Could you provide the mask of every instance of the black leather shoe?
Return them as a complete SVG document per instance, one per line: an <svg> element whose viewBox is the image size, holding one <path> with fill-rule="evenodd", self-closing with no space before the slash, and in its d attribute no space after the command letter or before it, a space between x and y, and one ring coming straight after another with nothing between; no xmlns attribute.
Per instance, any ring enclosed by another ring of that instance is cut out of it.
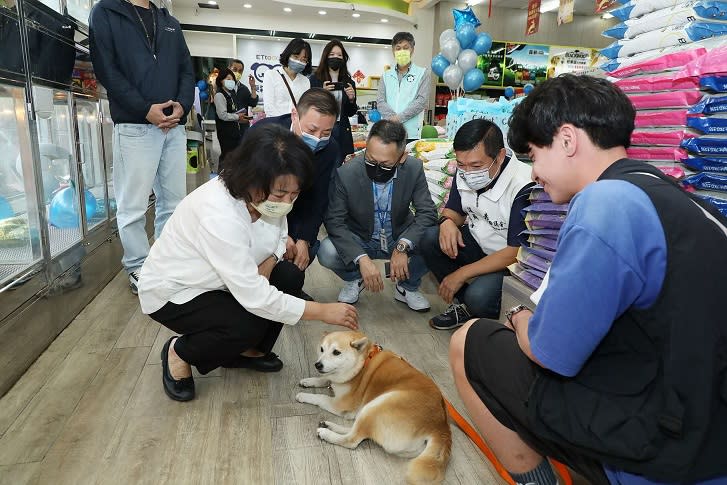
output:
<svg viewBox="0 0 727 485"><path fill-rule="evenodd" d="M192 400L195 396L195 388L193 376L176 380L171 376L168 365L168 355L170 344L178 336L174 336L167 341L163 347L161 354L161 360L163 377L163 386L166 394L172 399L178 401L187 401Z"/></svg>
<svg viewBox="0 0 727 485"><path fill-rule="evenodd" d="M222 367L227 368L248 368L260 372L278 372L283 368L283 363L274 352L270 352L260 357L248 357L240 355L223 363Z"/></svg>

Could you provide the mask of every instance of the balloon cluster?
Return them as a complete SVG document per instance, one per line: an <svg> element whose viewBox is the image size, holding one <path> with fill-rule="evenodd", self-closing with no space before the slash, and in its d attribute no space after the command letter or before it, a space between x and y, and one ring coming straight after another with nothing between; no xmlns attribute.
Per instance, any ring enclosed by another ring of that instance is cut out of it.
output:
<svg viewBox="0 0 727 485"><path fill-rule="evenodd" d="M200 102L204 102L205 101L209 98L208 85L207 81L203 80L199 80L197 83L197 87L199 90L199 94Z"/></svg>
<svg viewBox="0 0 727 485"><path fill-rule="evenodd" d="M440 34L440 53L435 56L431 63L432 72L441 77L450 89L456 90L461 87L467 92L479 89L485 80L485 75L477 66L479 56L488 52L492 45L492 37L486 33L477 33L476 28L481 24L470 7L463 9L453 9L454 23L454 29L447 29Z"/></svg>

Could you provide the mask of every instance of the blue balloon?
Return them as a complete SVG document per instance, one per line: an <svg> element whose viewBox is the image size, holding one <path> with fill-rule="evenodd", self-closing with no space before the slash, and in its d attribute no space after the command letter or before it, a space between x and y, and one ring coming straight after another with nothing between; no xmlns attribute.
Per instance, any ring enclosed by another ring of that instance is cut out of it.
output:
<svg viewBox="0 0 727 485"><path fill-rule="evenodd" d="M523 90L523 91L526 95L530 93L534 88L533 84L529 83L528 83L524 85Z"/></svg>
<svg viewBox="0 0 727 485"><path fill-rule="evenodd" d="M202 92L207 91L208 87L208 83L204 80L200 80L197 82L197 86L201 93Z"/></svg>
<svg viewBox="0 0 727 485"><path fill-rule="evenodd" d="M368 116L370 121L374 123L379 122L382 118L380 112L376 109L375 108L368 111Z"/></svg>
<svg viewBox="0 0 727 485"><path fill-rule="evenodd" d="M206 101L209 97L209 93L206 91L200 91L199 96L201 102Z"/></svg>
<svg viewBox="0 0 727 485"><path fill-rule="evenodd" d="M444 70L451 64L442 54L438 54L432 59L431 66L432 72L436 74L438 77L442 77Z"/></svg>
<svg viewBox="0 0 727 485"><path fill-rule="evenodd" d="M51 225L60 228L74 228L79 226L79 214L75 188L71 187L66 187L56 193L51 201L49 209L49 221ZM84 191L86 213L88 218L94 217L97 211L97 201L95 197L88 189Z"/></svg>
<svg viewBox="0 0 727 485"><path fill-rule="evenodd" d="M513 87L511 86L507 86L504 90L504 96L508 99L512 98L515 94L515 91Z"/></svg>
<svg viewBox="0 0 727 485"><path fill-rule="evenodd" d="M468 71L464 76L463 83L463 87L466 92L474 91L481 87L485 80L484 72L477 68L473 68Z"/></svg>
<svg viewBox="0 0 727 485"><path fill-rule="evenodd" d="M479 55L489 52L492 46L492 40L491 36L487 33L478 33L475 40L470 48L474 50Z"/></svg>
<svg viewBox="0 0 727 485"><path fill-rule="evenodd" d="M471 5L463 9L453 9L452 12L454 19L454 27L457 31L461 25L466 24L471 24L475 28L481 25L481 23L472 10Z"/></svg>
<svg viewBox="0 0 727 485"><path fill-rule="evenodd" d="M4 219L9 218L14 216L14 211L12 207L6 198L0 195L0 219Z"/></svg>
<svg viewBox="0 0 727 485"><path fill-rule="evenodd" d="M463 23L460 27L456 29L456 35L457 39L460 43L461 49L468 49L475 39L477 35L475 30L475 26L469 23Z"/></svg>

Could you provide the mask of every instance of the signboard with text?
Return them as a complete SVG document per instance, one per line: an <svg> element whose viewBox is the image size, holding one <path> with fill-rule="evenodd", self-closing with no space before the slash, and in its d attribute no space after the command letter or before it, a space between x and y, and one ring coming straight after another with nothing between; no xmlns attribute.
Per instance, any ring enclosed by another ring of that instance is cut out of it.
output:
<svg viewBox="0 0 727 485"><path fill-rule="evenodd" d="M528 6L526 28L525 35L532 35L538 32L539 26L541 0L529 0Z"/></svg>
<svg viewBox="0 0 727 485"><path fill-rule="evenodd" d="M549 55L550 46L544 45L508 43L506 47L506 54L504 76L504 86L511 86L515 87L522 86L529 83L535 85L543 82L546 78L546 72Z"/></svg>
<svg viewBox="0 0 727 485"><path fill-rule="evenodd" d="M573 21L574 4L574 0L559 0L559 6L557 18L557 25L559 26L563 24L569 23Z"/></svg>

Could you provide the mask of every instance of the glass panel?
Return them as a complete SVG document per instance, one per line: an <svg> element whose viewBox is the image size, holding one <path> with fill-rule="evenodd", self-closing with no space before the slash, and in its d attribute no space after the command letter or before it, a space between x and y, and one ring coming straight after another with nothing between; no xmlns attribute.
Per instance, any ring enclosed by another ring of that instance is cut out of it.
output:
<svg viewBox="0 0 727 485"><path fill-rule="evenodd" d="M102 125L102 129L104 156L106 171L106 184L107 184L109 216L113 220L116 216L116 204L113 180L113 122L111 118L109 104L108 100L101 99Z"/></svg>
<svg viewBox="0 0 727 485"><path fill-rule="evenodd" d="M0 51L0 69L18 73L24 73L22 56L22 52L20 48L20 35L19 22L17 19L17 9L15 5L15 0L0 0L0 46L4 46ZM13 48L8 48L5 46L17 46Z"/></svg>
<svg viewBox="0 0 727 485"><path fill-rule="evenodd" d="M70 15L83 23L83 24L88 25L88 21L92 7L99 0L67 0L67 10Z"/></svg>
<svg viewBox="0 0 727 485"><path fill-rule="evenodd" d="M85 187L84 195L86 211L86 222L89 230L107 219L106 212L105 176L102 155L100 122L99 121L98 102L76 99L76 116L78 125L79 143L79 155L82 162L82 170Z"/></svg>
<svg viewBox="0 0 727 485"><path fill-rule="evenodd" d="M25 96L23 88L0 85L0 282L4 283L21 273L32 264L40 260L41 255L38 218L33 191L34 180L28 129L25 112Z"/></svg>
<svg viewBox="0 0 727 485"><path fill-rule="evenodd" d="M33 88L41 160L43 199L46 206L50 237L51 256L55 256L81 240L79 198L76 188L76 162L73 152L73 140L70 107L68 98L69 94L65 92L42 87Z"/></svg>

